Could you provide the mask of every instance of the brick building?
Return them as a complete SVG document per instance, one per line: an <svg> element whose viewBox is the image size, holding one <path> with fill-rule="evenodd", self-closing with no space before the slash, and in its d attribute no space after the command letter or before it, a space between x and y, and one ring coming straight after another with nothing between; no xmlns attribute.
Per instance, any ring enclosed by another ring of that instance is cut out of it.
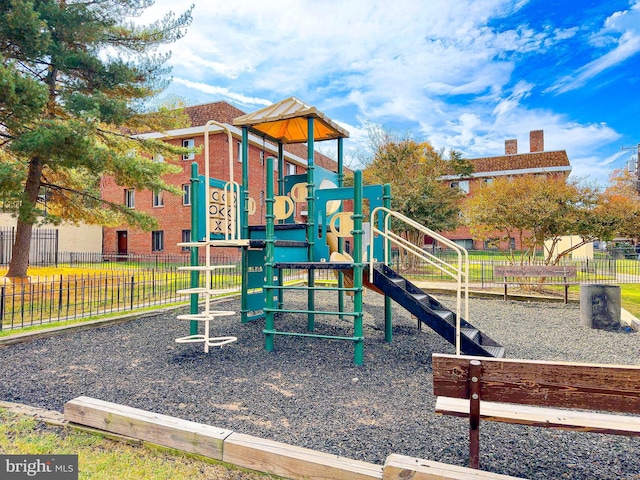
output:
<svg viewBox="0 0 640 480"><path fill-rule="evenodd" d="M178 254L187 252L176 243L191 240L191 212L189 194L190 186L191 164L197 161L200 174L204 172L204 153L205 125L210 119L226 125L232 135L233 172L235 181L240 183L242 176L241 147L241 129L233 126L233 120L246 113L224 101L186 107L185 111L191 120L191 127L169 131L166 135L155 133L146 134L151 137L164 138L170 143L199 149L197 153L172 159L158 158L154 161L169 161L183 167L180 173L165 176L168 183L182 188L183 195L177 196L166 192L158 194L147 190L138 190L116 185L112 178L103 178L102 183L102 194L104 199L114 202L121 202L130 207L157 217L159 228L151 233L126 225L104 228L102 253L135 254ZM256 202L256 214L250 217L250 224L263 224L264 220L265 158L271 156L277 157L277 146L268 142L263 142L263 138L250 134L248 155L249 173L249 194ZM209 131L210 176L227 181L229 178L229 142L227 133L219 126L211 125ZM305 144L285 144L285 175L305 173L307 164L307 148ZM334 171L338 168L336 162L316 151L313 164Z"/></svg>
<svg viewBox="0 0 640 480"><path fill-rule="evenodd" d="M525 153L519 153L516 139L505 140L505 154L500 156L470 159L473 166L473 172L469 177L463 178L453 177L445 178L445 181L449 181L452 188L457 187L468 195L473 195L474 190L498 177L511 177L525 175L548 176L562 176L566 178L572 171L566 151L544 151L544 134L543 130L530 131L530 151ZM473 239L467 227L460 227L454 231L441 233L446 237L466 248L479 250L491 248L508 249L510 245L505 244L495 245ZM516 239L510 239L511 248L520 249Z"/></svg>

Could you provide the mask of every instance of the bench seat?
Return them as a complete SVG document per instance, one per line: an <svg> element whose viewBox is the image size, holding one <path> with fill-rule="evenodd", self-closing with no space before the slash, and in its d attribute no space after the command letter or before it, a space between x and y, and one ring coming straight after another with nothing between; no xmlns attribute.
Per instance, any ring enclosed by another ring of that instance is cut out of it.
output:
<svg viewBox="0 0 640 480"><path fill-rule="evenodd" d="M630 436L640 436L640 417L580 411L493 402L482 401L480 411L480 417L485 420L533 426L556 428L584 432L611 434ZM438 397L436 402L435 413L464 417L469 417L470 400L447 397Z"/></svg>

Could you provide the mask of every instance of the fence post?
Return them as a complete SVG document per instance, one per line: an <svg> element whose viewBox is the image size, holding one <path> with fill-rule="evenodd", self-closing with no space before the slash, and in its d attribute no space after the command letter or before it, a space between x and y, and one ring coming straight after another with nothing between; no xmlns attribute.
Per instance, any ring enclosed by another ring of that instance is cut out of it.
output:
<svg viewBox="0 0 640 480"><path fill-rule="evenodd" d="M131 278L131 282L130 301L130 307L131 311L133 309L134 299L134 281L135 279L133 275Z"/></svg>
<svg viewBox="0 0 640 480"><path fill-rule="evenodd" d="M62 309L63 291L63 275L60 275L59 289L58 300L59 302L58 307L58 318Z"/></svg>
<svg viewBox="0 0 640 480"><path fill-rule="evenodd" d="M5 297L5 287L4 286L0 288L0 331L1 331L3 327L4 317Z"/></svg>

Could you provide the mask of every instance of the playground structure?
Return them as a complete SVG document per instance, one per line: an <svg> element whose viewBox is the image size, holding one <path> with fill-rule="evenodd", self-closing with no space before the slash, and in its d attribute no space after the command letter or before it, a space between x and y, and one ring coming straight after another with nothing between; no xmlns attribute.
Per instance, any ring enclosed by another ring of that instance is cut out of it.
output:
<svg viewBox="0 0 640 480"><path fill-rule="evenodd" d="M192 164L192 226L191 241L178 244L191 250L191 288L180 291L191 296L190 313L179 317L190 321L190 335L175 340L180 343L203 342L207 352L209 346L218 346L235 341L235 337L210 338L208 324L218 316L235 313L211 311L211 298L221 292L210 288L212 271L225 267L211 264L210 257L215 247L235 247L242 250L241 323L264 319L265 349L271 352L275 347L275 338L280 335L349 341L354 344L354 364L361 365L364 359L363 310L363 288L369 288L385 296L385 341L392 342L392 301L406 309L456 347L456 354L504 357L504 348L475 328L461 316L468 318L468 256L463 248L412 220L391 209L391 189L389 185L363 185L362 171L355 171L353 186L344 187L343 141L349 134L315 108L293 97L235 119L233 124L242 129L242 178L240 183L234 180L232 151L229 147L229 179L214 179L209 172L208 129L211 124L221 126L231 138L228 127L210 120L205 127L205 173L200 176L197 164ZM392 246L404 249L452 277L457 283L457 299L455 312L447 308L389 267ZM278 158L266 157L265 166L265 224L248 221L256 212L256 201L249 196L249 173L248 150L250 133L278 145ZM448 264L405 239L391 228L391 219L422 231L457 252L458 264ZM323 335L315 332L315 315L337 315L341 319L352 318L354 333L350 336ZM284 175L284 145L294 143L307 143L307 170L305 174ZM337 173L314 165L315 141L337 140ZM276 319L278 312L306 316L306 331L294 332L278 330ZM308 308L300 310L287 309L286 292L306 291ZM315 294L320 291L336 292L336 310L316 309ZM306 285L284 285L283 274L285 268L307 271ZM316 285L315 271L334 270L338 286ZM200 247L206 249L205 265L198 264ZM306 222L296 222L296 212L306 212ZM198 322L205 322L205 333L198 334ZM199 302L204 299L204 311L199 313ZM345 302L345 295L353 301Z"/></svg>

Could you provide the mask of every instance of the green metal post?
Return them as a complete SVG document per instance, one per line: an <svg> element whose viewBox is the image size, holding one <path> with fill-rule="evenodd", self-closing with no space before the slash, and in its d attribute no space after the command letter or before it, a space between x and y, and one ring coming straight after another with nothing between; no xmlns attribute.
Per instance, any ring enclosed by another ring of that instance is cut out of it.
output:
<svg viewBox="0 0 640 480"><path fill-rule="evenodd" d="M281 141L278 144L278 195L284 195L284 176L285 172L284 165L284 146ZM283 289L278 289L278 308L283 308L284 302L284 293ZM277 274L277 282L278 286L283 286L283 274L282 269L278 269Z"/></svg>
<svg viewBox="0 0 640 480"><path fill-rule="evenodd" d="M338 187L343 187L344 180L343 145L343 138L338 138L337 152L338 160ZM340 269L338 272L338 306L339 312L344 312L345 308L344 301L344 291L341 289L344 288L344 274ZM344 238L340 237L338 239L338 249L339 253L343 253ZM338 318L345 319L342 315Z"/></svg>
<svg viewBox="0 0 640 480"><path fill-rule="evenodd" d="M273 278L274 256L274 220L275 216L273 212L274 195L273 174L273 157L269 156L267 160L266 199L266 231L265 260L264 273L265 277L264 290L266 297L265 328L265 345L266 351L273 351L274 345L274 318L275 314L273 311Z"/></svg>
<svg viewBox="0 0 640 480"><path fill-rule="evenodd" d="M385 295L385 342L392 343L392 303L390 298ZM391 195L391 188L390 184L385 184L383 187L383 207L390 209L392 196ZM383 251L390 251L391 247L391 243L390 240L383 240L385 243ZM377 260L381 261L384 259L379 259Z"/></svg>
<svg viewBox="0 0 640 480"><path fill-rule="evenodd" d="M314 118L310 116L307 120L308 126L308 138L307 175L308 191L307 200L308 220L307 227L308 257L309 262L314 262L314 247L316 234L315 219L315 207L314 160ZM308 311L313 312L315 309L315 300L313 288L315 286L314 269L308 269L308 286L310 287L308 291ZM308 313L308 319L307 330L310 332L314 331L315 325L315 314L313 313Z"/></svg>
<svg viewBox="0 0 640 480"><path fill-rule="evenodd" d="M244 198L238 200L242 202L241 214L242 228L242 238L249 238L248 227L249 223L248 218L248 198L249 194L248 173L248 127L242 127L242 185L244 188ZM245 324L248 320L248 286L249 280L248 249L243 247L242 252L241 287L241 322ZM229 148L233 148L230 144Z"/></svg>
<svg viewBox="0 0 640 480"><path fill-rule="evenodd" d="M191 166L191 188L190 192L191 208L191 242L199 241L198 215L200 183L198 176L198 166L197 162L193 162ZM197 314L199 310L198 304L199 296L197 293L190 295L190 314ZM196 267L199 263L199 247L191 247L190 252L190 264ZM190 287L195 288L199 287L199 271L190 271ZM198 332L198 321L191 320L190 323L190 335L196 335ZM206 218L208 212L205 212L205 222Z"/></svg>
<svg viewBox="0 0 640 480"><path fill-rule="evenodd" d="M352 217L354 224L353 236L354 238L354 250L353 254L354 262L353 272L354 278L353 282L355 290L354 295L354 338L356 338L354 348L354 363L362 366L364 359L363 316L363 267L362 258L363 236L363 226L362 203L363 197L362 172L357 170L354 176L354 213Z"/></svg>
<svg viewBox="0 0 640 480"><path fill-rule="evenodd" d="M278 195L284 195L284 173L285 175L284 168L284 146L281 141L278 144L278 158L277 162L278 170Z"/></svg>
<svg viewBox="0 0 640 480"><path fill-rule="evenodd" d="M242 186L244 189L244 197L241 211L242 223L242 238L246 240L249 236L249 216L248 211L249 199L248 154L249 141L248 136L248 128L243 126L242 133L242 146L241 150L242 154Z"/></svg>

